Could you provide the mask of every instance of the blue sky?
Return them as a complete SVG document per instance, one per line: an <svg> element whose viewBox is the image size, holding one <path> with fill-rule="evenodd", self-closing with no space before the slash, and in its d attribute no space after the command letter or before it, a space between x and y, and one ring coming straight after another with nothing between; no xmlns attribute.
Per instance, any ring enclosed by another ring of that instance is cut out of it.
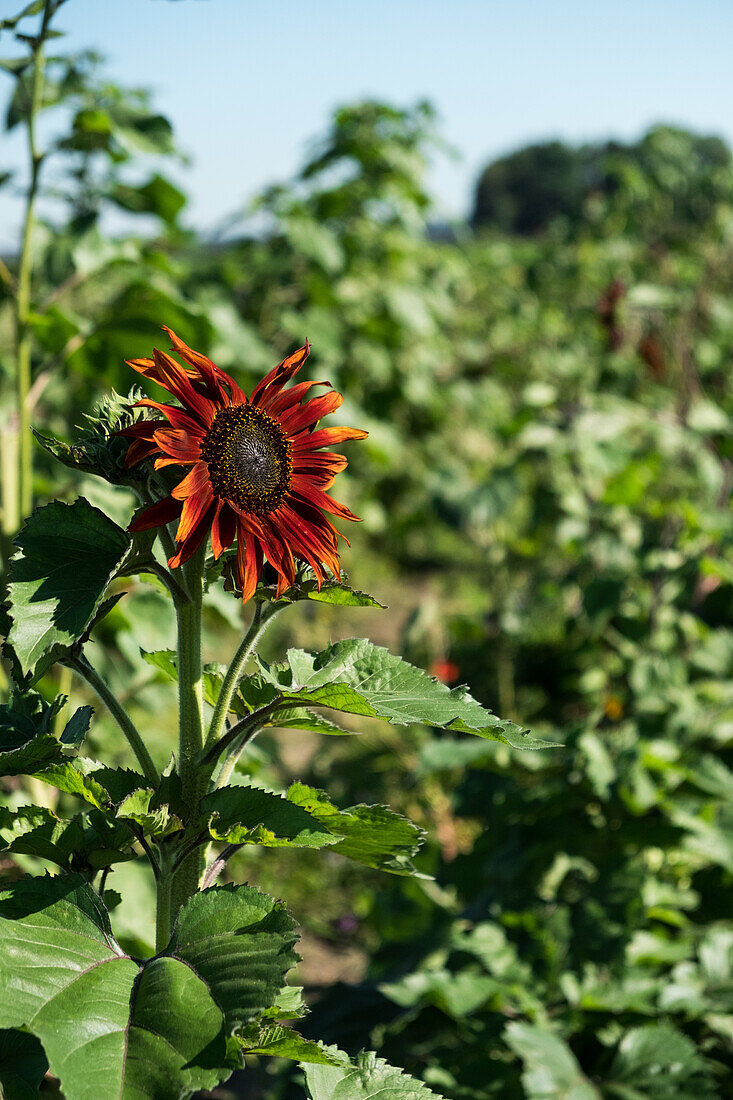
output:
<svg viewBox="0 0 733 1100"><path fill-rule="evenodd" d="M429 184L444 214L467 213L477 171L490 158L528 141L555 136L574 141L612 136L632 139L657 120L675 122L733 140L733 2L729 0L405 0L67 0L55 23L69 34L63 45L76 49L92 46L106 53L113 78L152 87L157 106L173 120L180 143L194 163L180 175L192 197L189 221L210 229L264 185L290 177L302 161L308 141L323 131L330 111L338 104L373 95L404 106L426 96L438 107L443 136L457 149L461 159L436 163ZM11 239L18 205L0 200L0 245ZM1 136L0 166L18 160L18 139ZM12 13L21 0L0 0L0 14Z"/></svg>

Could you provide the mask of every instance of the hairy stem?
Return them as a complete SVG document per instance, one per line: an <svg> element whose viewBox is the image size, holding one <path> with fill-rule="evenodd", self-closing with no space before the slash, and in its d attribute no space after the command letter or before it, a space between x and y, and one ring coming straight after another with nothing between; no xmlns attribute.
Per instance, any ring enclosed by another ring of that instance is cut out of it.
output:
<svg viewBox="0 0 733 1100"><path fill-rule="evenodd" d="M121 705L108 686L91 665L83 658L75 658L68 661L69 667L85 680L103 702L116 721L134 752L146 778L154 787L158 786L159 776L156 768L139 732L127 712Z"/></svg>
<svg viewBox="0 0 733 1100"><path fill-rule="evenodd" d="M172 928L172 922L171 897L173 881L173 871L167 853L163 848L159 846L160 873L156 882L156 941L155 945L156 953L162 952L168 944Z"/></svg>
<svg viewBox="0 0 733 1100"><path fill-rule="evenodd" d="M204 735L203 731L202 654L201 646L202 624L203 574L206 546L205 541L182 570L189 596L185 599L175 597L178 628L179 727L179 742L178 765L188 825L193 824L197 815L199 801L205 789L205 778L199 765ZM196 849L184 860L173 877L171 900L171 920L175 919L179 908L198 888L204 860L204 850Z"/></svg>

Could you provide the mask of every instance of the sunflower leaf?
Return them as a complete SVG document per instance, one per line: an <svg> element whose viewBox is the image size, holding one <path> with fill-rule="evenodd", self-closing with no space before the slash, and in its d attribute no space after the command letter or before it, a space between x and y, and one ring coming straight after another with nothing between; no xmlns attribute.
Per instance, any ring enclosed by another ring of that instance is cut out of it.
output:
<svg viewBox="0 0 733 1100"><path fill-rule="evenodd" d="M36 692L14 692L8 702L0 705L0 775L28 774L46 765L64 760L63 747L67 745L77 746L86 732L92 712L92 707L82 707L73 714L58 740L52 732L54 720L66 701L66 696L58 696L51 704Z"/></svg>
<svg viewBox="0 0 733 1100"><path fill-rule="evenodd" d="M108 791L89 772L89 761L76 760L52 764L41 771L35 773L35 778L64 792L76 795L97 809L101 810L109 808L111 800Z"/></svg>
<svg viewBox="0 0 733 1100"><path fill-rule="evenodd" d="M321 847L336 843L333 831L320 825L319 821L302 808L280 795L252 786L223 787L206 796L200 805L212 839L238 844L257 844L269 847Z"/></svg>
<svg viewBox="0 0 733 1100"><path fill-rule="evenodd" d="M307 600L339 606L379 608L385 610L386 606L367 593L354 589L346 584L335 581L325 581L319 589L316 579L308 579L298 582L278 598L278 602L291 603ZM257 593L258 597L265 600L276 600L274 589L264 586L260 586Z"/></svg>
<svg viewBox="0 0 733 1100"><path fill-rule="evenodd" d="M183 828L182 822L179 816L171 812L170 807L165 804L158 804L155 792L150 788L138 788L125 798L117 808L116 815L118 819L131 821L137 824L145 834L161 839Z"/></svg>
<svg viewBox="0 0 733 1100"><path fill-rule="evenodd" d="M411 861L422 843L425 834L423 830L408 819L383 806L356 805L341 811L332 803L324 792L296 781L288 790L287 797L289 801L305 810L327 830L340 839L331 850L366 866L400 875L411 875L416 873Z"/></svg>
<svg viewBox="0 0 733 1100"><path fill-rule="evenodd" d="M370 1052L362 1051L351 1064L345 1054L345 1062L338 1066L309 1063L304 1065L308 1097L312 1100L373 1100L377 1097L394 1100L443 1100L422 1082ZM330 1047L326 1050L335 1057L342 1053L335 1047Z"/></svg>
<svg viewBox="0 0 733 1100"><path fill-rule="evenodd" d="M131 544L130 537L99 510L82 498L69 505L57 501L34 511L15 540L18 550L11 563L10 597L12 624L8 640L25 674L35 670L36 678L60 656L80 640L102 601L106 588L127 554Z"/></svg>
<svg viewBox="0 0 733 1100"><path fill-rule="evenodd" d="M317 655L300 650L289 650L286 663L269 665L258 657L263 677L279 690L284 700L377 718L399 725L418 723L476 735L520 748L549 748L551 744L532 737L525 730L511 722L499 719L472 698L465 687L450 689L413 665L364 639L350 639L336 643Z"/></svg>
<svg viewBox="0 0 733 1100"><path fill-rule="evenodd" d="M350 1062L347 1055L333 1048L326 1048L321 1042L305 1039L291 1028L262 1021L249 1024L242 1032L236 1035L236 1039L245 1054L256 1054L282 1057L303 1063L350 1067Z"/></svg>
<svg viewBox="0 0 733 1100"><path fill-rule="evenodd" d="M66 870L72 869L81 870L83 865L94 871L135 857L131 847L132 837L128 829L109 820L106 816L93 809L90 814L79 814L69 820L61 820L49 810L41 807L25 806L16 811L0 807L0 840L5 842L4 852L24 854L47 860Z"/></svg>
<svg viewBox="0 0 733 1100"><path fill-rule="evenodd" d="M0 1029L0 1094L7 1100L37 1100L41 1082L48 1068L48 1063L39 1040L34 1035L15 1029Z"/></svg>
<svg viewBox="0 0 733 1100"><path fill-rule="evenodd" d="M0 1004L0 1028L28 1027L42 1044L52 1073L59 1077L64 1095L73 1100L86 1096L128 1095L150 1100L155 1097L189 1095L198 1088L212 1088L235 1067L227 1050L227 1037L260 1016L278 995L286 971L295 963L293 922L278 902L247 886L216 887L197 894L182 908L166 951L150 959L135 960L124 953L112 935L108 914L98 895L79 875L22 880L0 894L0 980L6 993Z"/></svg>

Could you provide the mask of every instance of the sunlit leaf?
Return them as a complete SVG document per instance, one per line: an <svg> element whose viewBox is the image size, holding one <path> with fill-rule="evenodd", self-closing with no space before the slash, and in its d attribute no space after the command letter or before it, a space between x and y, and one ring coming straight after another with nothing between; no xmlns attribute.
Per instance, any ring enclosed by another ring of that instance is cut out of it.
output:
<svg viewBox="0 0 733 1100"><path fill-rule="evenodd" d="M108 915L98 895L76 875L20 881L0 894L0 972L7 995L0 1006L0 1026L13 1028L25 1025L41 1040L52 1072L59 1077L67 1100L113 1094L152 1099L213 1087L233 1069L227 1054L226 1035L260 1015L278 994L285 971L294 963L292 921L277 902L248 887L220 887L195 895L180 912L170 944L164 953L140 963L123 952L112 935Z"/></svg>

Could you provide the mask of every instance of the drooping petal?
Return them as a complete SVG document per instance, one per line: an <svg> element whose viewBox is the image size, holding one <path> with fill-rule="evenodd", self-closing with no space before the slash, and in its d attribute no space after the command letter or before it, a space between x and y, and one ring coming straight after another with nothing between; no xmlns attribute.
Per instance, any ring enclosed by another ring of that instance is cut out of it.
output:
<svg viewBox="0 0 733 1100"><path fill-rule="evenodd" d="M157 445L152 441L145 439L135 439L130 445L125 455L125 465L129 468L150 457L158 452Z"/></svg>
<svg viewBox="0 0 733 1100"><path fill-rule="evenodd" d="M136 516L128 527L129 531L133 533L166 525L181 515L182 503L169 496L147 507Z"/></svg>
<svg viewBox="0 0 733 1100"><path fill-rule="evenodd" d="M247 527L240 523L237 532L237 570L239 582L242 589L242 599L245 603L254 595L262 566L262 552L254 535Z"/></svg>
<svg viewBox="0 0 733 1100"><path fill-rule="evenodd" d="M167 562L171 568L176 568L189 560L200 546L206 537L213 517L214 510L213 497L208 506L201 514L198 520L186 538L180 545L177 553Z"/></svg>
<svg viewBox="0 0 733 1100"><path fill-rule="evenodd" d="M207 480L206 488L192 496L188 496L184 501L181 516L175 538L179 545L185 542L213 502L213 493Z"/></svg>
<svg viewBox="0 0 733 1100"><path fill-rule="evenodd" d="M180 483L172 490L172 496L179 500L186 500L199 494L204 497L213 496L208 469L206 463L198 461Z"/></svg>
<svg viewBox="0 0 733 1100"><path fill-rule="evenodd" d="M168 425L166 421L156 420L141 420L126 428L119 430L116 434L123 437L134 438L139 438L141 437L152 440L154 433L158 428L167 427Z"/></svg>
<svg viewBox="0 0 733 1100"><path fill-rule="evenodd" d="M320 510L350 521L356 521L360 519L347 507L331 498L317 486L306 484L301 478L297 490L293 488L292 495L300 497Z"/></svg>
<svg viewBox="0 0 733 1100"><path fill-rule="evenodd" d="M224 501L218 500L211 530L211 541L213 553L217 561L223 552L231 546L237 529L236 515Z"/></svg>
<svg viewBox="0 0 733 1100"><path fill-rule="evenodd" d="M146 398L135 403L137 407L146 407L155 409L164 415L171 426L186 431L193 436L202 439L204 438L207 426L201 424L188 415L183 409Z"/></svg>
<svg viewBox="0 0 733 1100"><path fill-rule="evenodd" d="M156 430L154 440L164 454L183 462L195 461L200 457L201 449L200 445L201 440L180 429L174 429L167 426L165 428Z"/></svg>

